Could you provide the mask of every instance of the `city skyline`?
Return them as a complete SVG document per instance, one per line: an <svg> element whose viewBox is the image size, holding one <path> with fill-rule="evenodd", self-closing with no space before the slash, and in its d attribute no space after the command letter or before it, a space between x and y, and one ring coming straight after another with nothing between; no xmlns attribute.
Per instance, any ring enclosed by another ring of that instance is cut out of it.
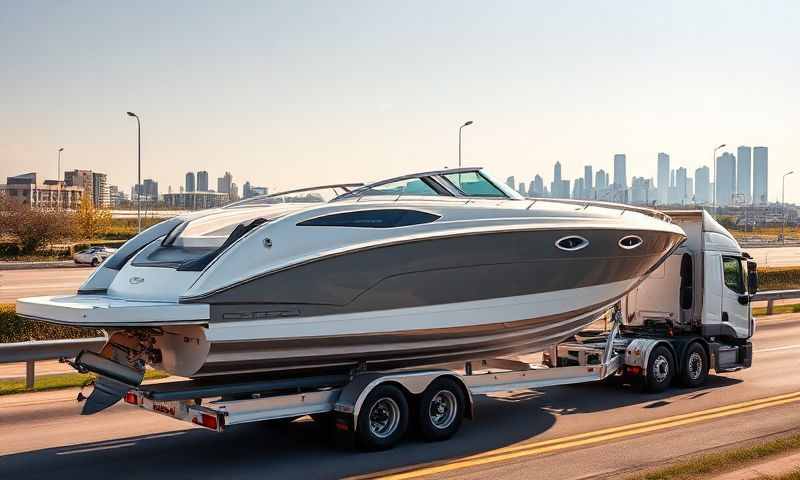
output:
<svg viewBox="0 0 800 480"><path fill-rule="evenodd" d="M725 142L770 146L769 202L779 197L781 174L795 167L800 151L793 126L798 105L793 90L800 77L791 60L800 36L792 21L800 6L789 2L776 9L748 3L676 2L655 9L649 5L579 2L563 5L511 2L498 9L478 3L462 3L454 16L451 2L426 6L426 22L388 2L351 5L250 4L240 10L198 1L188 9L178 5L70 4L51 2L45 6L20 3L7 5L0 21L0 58L3 63L4 108L0 112L0 178L34 170L46 178L55 178L58 148L62 147L62 170L78 168L104 172L126 192L136 181L136 124L124 112L135 111L142 120L142 177L155 178L163 185L180 186L188 170L247 172L250 182L277 190L311 184L371 180L409 172L456 166L458 125L475 120L463 133L463 165L482 165L500 179L512 174L529 178L561 161L565 178L577 179L586 164L612 172L612 153L625 152L628 177L658 178L653 156L667 150L673 163L692 171L711 162L713 147ZM800 202L800 175L787 178L787 201Z"/></svg>

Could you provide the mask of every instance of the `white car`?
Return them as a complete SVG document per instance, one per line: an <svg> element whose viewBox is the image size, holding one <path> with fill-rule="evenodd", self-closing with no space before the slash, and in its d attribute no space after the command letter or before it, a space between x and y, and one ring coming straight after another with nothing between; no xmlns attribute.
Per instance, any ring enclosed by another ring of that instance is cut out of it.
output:
<svg viewBox="0 0 800 480"><path fill-rule="evenodd" d="M116 249L109 248L101 246L91 247L76 253L73 255L73 259L76 264L88 264L92 266L96 266L100 264L108 257L114 253Z"/></svg>

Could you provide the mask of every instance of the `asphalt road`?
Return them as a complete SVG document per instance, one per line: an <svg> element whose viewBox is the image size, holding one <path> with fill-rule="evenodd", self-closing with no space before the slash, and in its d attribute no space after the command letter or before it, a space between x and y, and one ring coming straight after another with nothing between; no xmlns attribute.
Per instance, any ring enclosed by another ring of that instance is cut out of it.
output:
<svg viewBox="0 0 800 480"><path fill-rule="evenodd" d="M800 265L800 247L770 247L768 248L745 248L746 251L752 255L755 260L759 265L776 267L787 266L795 266Z"/></svg>
<svg viewBox="0 0 800 480"><path fill-rule="evenodd" d="M413 438L391 451L365 454L331 447L319 426L309 420L300 420L284 427L256 424L232 427L223 433L211 432L122 404L90 417L79 417L73 391L48 392L0 398L0 478L49 478L208 478L328 478L397 475L393 478L546 478L550 480L603 478L638 467L670 461L683 455L759 439L800 427L800 371L796 357L800 351L800 315L785 315L762 321L756 334L754 367L744 371L712 377L703 389L671 389L663 394L644 394L634 387L597 384L557 387L477 399L476 419L465 422L457 437L442 443L426 443ZM760 403L751 401L766 398L773 399Z"/></svg>

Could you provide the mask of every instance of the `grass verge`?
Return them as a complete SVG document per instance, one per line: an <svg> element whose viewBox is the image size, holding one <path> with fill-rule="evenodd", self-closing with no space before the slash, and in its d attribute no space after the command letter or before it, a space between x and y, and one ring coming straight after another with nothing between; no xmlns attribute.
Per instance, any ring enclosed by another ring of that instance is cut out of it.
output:
<svg viewBox="0 0 800 480"><path fill-rule="evenodd" d="M789 436L773 439L757 445L697 456L672 465L636 474L627 478L627 480L687 480L704 479L710 476L734 470L784 454L788 454L800 449L800 433L796 433ZM782 480L800 480L800 473L792 472L786 476L776 477Z"/></svg>
<svg viewBox="0 0 800 480"><path fill-rule="evenodd" d="M30 392L35 391L42 391L75 387L78 387L83 385L93 378L92 374L69 373L63 374L45 375L36 377L33 390L27 390L25 384L25 378L5 379L0 379L0 395L5 395ZM169 376L167 373L152 370L148 370L145 374L145 379L157 379Z"/></svg>
<svg viewBox="0 0 800 480"><path fill-rule="evenodd" d="M789 304L787 305L775 305L773 308L773 314L798 313L800 313L800 304ZM753 310L753 315L757 317L763 316L767 315L767 307L754 307Z"/></svg>

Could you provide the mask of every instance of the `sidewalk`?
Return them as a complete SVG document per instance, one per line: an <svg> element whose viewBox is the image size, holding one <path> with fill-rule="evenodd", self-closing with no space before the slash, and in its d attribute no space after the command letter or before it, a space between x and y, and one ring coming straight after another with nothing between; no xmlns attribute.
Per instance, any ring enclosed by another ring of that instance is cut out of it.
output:
<svg viewBox="0 0 800 480"><path fill-rule="evenodd" d="M711 480L749 480L769 478L776 476L786 475L800 469L800 453L793 454L773 459L760 464L750 466L728 473L712 477Z"/></svg>

